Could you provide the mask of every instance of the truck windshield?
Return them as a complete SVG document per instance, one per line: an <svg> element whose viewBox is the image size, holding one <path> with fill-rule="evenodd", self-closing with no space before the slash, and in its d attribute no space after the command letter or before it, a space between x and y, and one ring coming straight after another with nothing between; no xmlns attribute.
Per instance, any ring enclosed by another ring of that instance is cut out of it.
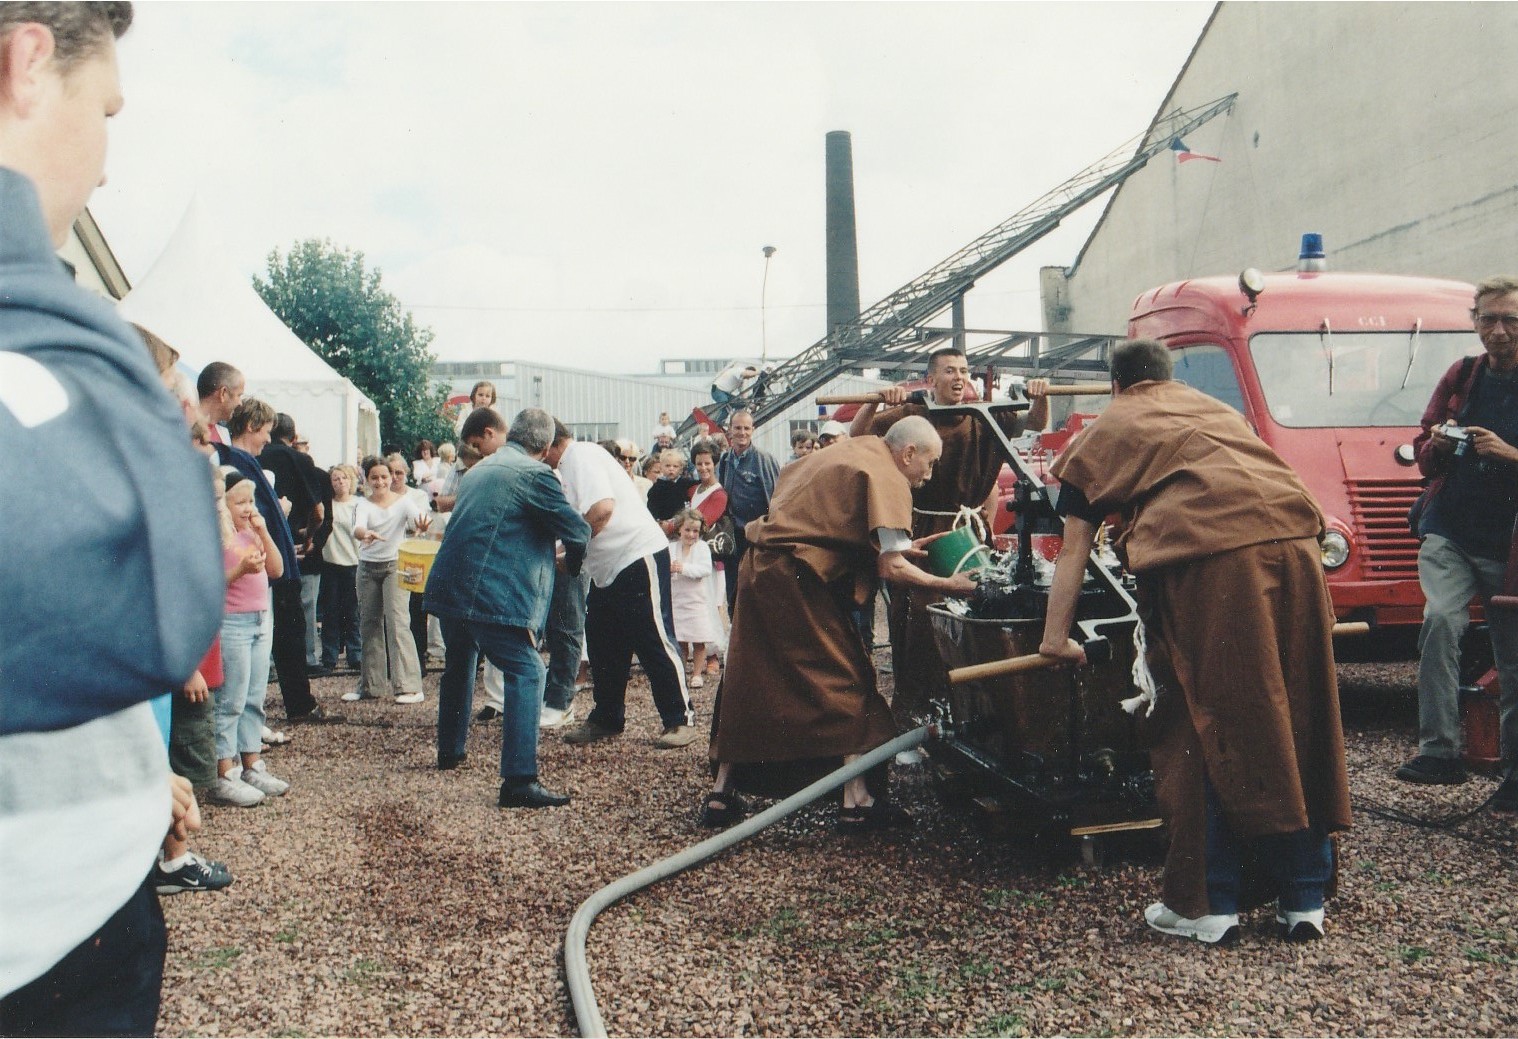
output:
<svg viewBox="0 0 1518 1039"><path fill-rule="evenodd" d="M1260 333L1250 339L1250 351L1270 414L1279 425L1290 427L1392 427L1417 425L1439 378L1458 358L1482 350L1474 331L1376 332L1350 332Z"/></svg>

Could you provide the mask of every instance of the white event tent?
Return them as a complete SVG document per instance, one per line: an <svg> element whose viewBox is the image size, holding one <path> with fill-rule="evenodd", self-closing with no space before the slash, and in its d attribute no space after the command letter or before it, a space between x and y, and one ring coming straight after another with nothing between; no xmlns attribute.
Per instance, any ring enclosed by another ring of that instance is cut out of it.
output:
<svg viewBox="0 0 1518 1039"><path fill-rule="evenodd" d="M212 361L230 362L247 376L246 395L259 398L294 417L299 435L309 441L313 460L325 467L377 452L379 445L379 415L373 402L301 341L265 304L248 280L232 267L198 200L193 200L168 244L143 279L117 305L121 316L152 331L180 352L182 365L196 373Z"/></svg>

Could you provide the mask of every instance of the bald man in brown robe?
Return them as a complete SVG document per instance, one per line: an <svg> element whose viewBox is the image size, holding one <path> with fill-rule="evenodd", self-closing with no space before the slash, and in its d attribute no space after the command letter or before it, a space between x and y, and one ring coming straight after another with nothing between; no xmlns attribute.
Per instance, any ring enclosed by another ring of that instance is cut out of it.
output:
<svg viewBox="0 0 1518 1039"><path fill-rule="evenodd" d="M866 599L878 577L912 587L931 588L948 595L968 595L975 586L970 575L937 578L911 563L923 546L911 540L911 491L930 475L941 451L941 440L926 419L914 418L898 423L885 438L867 436L845 440L801 464L783 469L767 516L748 524L750 548L739 569L737 602L724 677L715 708L710 758L718 766L715 787L703 813L703 825L725 826L741 817L745 808L732 788L734 766L852 759L896 735L889 709L877 689L873 665L852 621L852 610ZM870 829L909 822L899 810L874 800L861 776L845 786L841 829Z"/></svg>
<svg viewBox="0 0 1518 1039"><path fill-rule="evenodd" d="M1275 873L1279 931L1295 942L1323 936L1323 897L1333 875L1329 833L1349 828L1351 816L1331 638L1334 616L1318 554L1322 513L1294 472L1252 432L1236 410L1170 379L1170 352L1160 343L1139 339L1117 347L1112 358L1114 398L1103 415L1069 445L1052 470L1061 483L1058 509L1065 517L1064 549L1057 564L1041 652L1075 663L1085 659L1081 647L1068 637L1094 534L1105 516L1119 512L1125 528L1116 545L1136 577L1151 672L1160 687L1153 718L1156 741L1151 749L1160 807L1170 833L1161 901L1146 909L1146 920L1155 930L1209 942L1229 942L1238 936L1238 908L1249 897L1241 862L1251 849Z"/></svg>

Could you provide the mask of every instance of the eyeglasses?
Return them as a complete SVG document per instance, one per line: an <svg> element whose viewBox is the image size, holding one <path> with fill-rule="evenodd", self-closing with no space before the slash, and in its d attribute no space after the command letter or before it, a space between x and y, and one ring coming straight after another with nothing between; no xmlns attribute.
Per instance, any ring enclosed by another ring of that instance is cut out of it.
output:
<svg viewBox="0 0 1518 1039"><path fill-rule="evenodd" d="M1500 323L1507 332L1518 334L1518 314L1495 314L1475 313L1475 323L1481 330L1490 330L1494 328Z"/></svg>
<svg viewBox="0 0 1518 1039"><path fill-rule="evenodd" d="M625 463L632 463L637 461L637 455L621 455L621 460Z"/></svg>

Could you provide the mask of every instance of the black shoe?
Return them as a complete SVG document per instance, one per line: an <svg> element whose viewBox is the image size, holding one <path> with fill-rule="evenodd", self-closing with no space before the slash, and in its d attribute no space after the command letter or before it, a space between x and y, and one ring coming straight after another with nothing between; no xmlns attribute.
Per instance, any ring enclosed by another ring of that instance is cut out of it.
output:
<svg viewBox="0 0 1518 1039"><path fill-rule="evenodd" d="M749 811L749 804L734 791L710 792L705 804L699 824L704 828L721 829L726 828L742 820Z"/></svg>
<svg viewBox="0 0 1518 1039"><path fill-rule="evenodd" d="M484 706L475 715L475 721L486 723L497 720L502 716L502 712L491 706Z"/></svg>
<svg viewBox="0 0 1518 1039"><path fill-rule="evenodd" d="M306 714L287 717L287 724L294 725L311 724L309 725L337 724L346 721L345 716L329 712L323 707L319 705Z"/></svg>
<svg viewBox="0 0 1518 1039"><path fill-rule="evenodd" d="M896 828L909 828L915 825L915 821L911 815L897 805L886 801L876 800L866 807L840 808L837 823L837 830L846 833L872 831Z"/></svg>
<svg viewBox="0 0 1518 1039"><path fill-rule="evenodd" d="M502 808L542 808L563 806L570 803L570 797L549 791L536 781L523 784L502 783L497 805Z"/></svg>
<svg viewBox="0 0 1518 1039"><path fill-rule="evenodd" d="M330 676L333 672L333 667L329 665L320 665L318 666L308 666L307 671L308 678L317 678Z"/></svg>
<svg viewBox="0 0 1518 1039"><path fill-rule="evenodd" d="M1490 800L1489 805L1494 811L1503 812L1518 812L1518 777L1511 777L1504 780Z"/></svg>
<svg viewBox="0 0 1518 1039"><path fill-rule="evenodd" d="M436 766L438 770L455 770L460 768L467 767L467 754L456 755L439 753Z"/></svg>
<svg viewBox="0 0 1518 1039"><path fill-rule="evenodd" d="M1465 783L1468 777L1465 767L1458 759L1434 757L1420 754L1396 770L1395 777L1406 782L1429 785L1457 785Z"/></svg>

